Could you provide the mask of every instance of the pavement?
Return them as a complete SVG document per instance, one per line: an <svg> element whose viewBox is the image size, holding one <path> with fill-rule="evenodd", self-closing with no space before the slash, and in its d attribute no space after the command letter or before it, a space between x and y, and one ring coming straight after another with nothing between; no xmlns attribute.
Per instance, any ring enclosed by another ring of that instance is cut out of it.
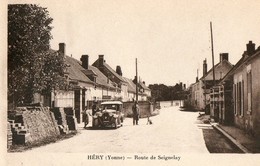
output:
<svg viewBox="0 0 260 166"><path fill-rule="evenodd" d="M241 150L242 152L247 153L260 153L260 141L253 137L254 136L249 135L244 131L234 126L228 126L216 123L211 123L212 126L221 133L231 142Z"/></svg>

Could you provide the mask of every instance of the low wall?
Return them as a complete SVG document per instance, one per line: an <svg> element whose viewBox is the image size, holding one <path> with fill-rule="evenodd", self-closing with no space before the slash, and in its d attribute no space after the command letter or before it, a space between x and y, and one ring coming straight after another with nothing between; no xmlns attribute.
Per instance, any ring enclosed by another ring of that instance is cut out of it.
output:
<svg viewBox="0 0 260 166"><path fill-rule="evenodd" d="M152 103L148 101L140 101L139 100L138 105L140 109L140 118L147 118L145 117L152 116L158 114L158 111L154 112L158 107L159 104L157 103ZM134 104L134 102L124 102L123 105L123 111L125 115L125 117L132 117L133 115L132 108Z"/></svg>
<svg viewBox="0 0 260 166"><path fill-rule="evenodd" d="M13 136L13 144L36 144L43 141L47 140L51 140L59 136L61 134L60 133L57 122L55 119L54 114L50 111L48 107L33 107L29 106L31 107L19 107L12 111L8 111L8 115L9 123L10 123Z"/></svg>
<svg viewBox="0 0 260 166"><path fill-rule="evenodd" d="M69 130L69 128L67 124L66 115L64 111L64 108L62 107L55 107L51 109L51 113L52 111L54 114L54 116L58 124L59 129L62 134L68 134Z"/></svg>

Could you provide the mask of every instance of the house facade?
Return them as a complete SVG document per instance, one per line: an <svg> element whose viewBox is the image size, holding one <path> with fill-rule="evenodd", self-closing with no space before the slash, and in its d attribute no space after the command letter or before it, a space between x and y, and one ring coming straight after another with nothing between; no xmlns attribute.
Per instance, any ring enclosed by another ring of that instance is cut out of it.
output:
<svg viewBox="0 0 260 166"><path fill-rule="evenodd" d="M248 133L260 138L260 79L260 47L257 49L255 49L255 44L250 41L248 42L246 51L243 54L241 58L225 77L215 86L211 90L211 103L214 120L220 123L225 124L233 124L237 127L242 129Z"/></svg>
<svg viewBox="0 0 260 166"><path fill-rule="evenodd" d="M133 81L134 80L124 77L122 78L126 81L127 85L127 92L128 90L127 94L128 93L127 97L127 101L135 101L136 99L136 86ZM140 96L139 94L138 99Z"/></svg>
<svg viewBox="0 0 260 166"><path fill-rule="evenodd" d="M243 60L236 68L233 72L234 73L233 80L233 94L234 106L233 104L234 110L234 124L238 127L245 130L247 132L256 136L260 139L260 80L260 47L255 51L255 44L250 41L247 45L247 51L243 55Z"/></svg>

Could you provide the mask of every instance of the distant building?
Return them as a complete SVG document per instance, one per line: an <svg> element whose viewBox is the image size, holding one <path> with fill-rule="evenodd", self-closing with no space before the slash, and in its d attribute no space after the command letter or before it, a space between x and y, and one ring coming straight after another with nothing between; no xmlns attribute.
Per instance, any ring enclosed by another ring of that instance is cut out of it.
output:
<svg viewBox="0 0 260 166"><path fill-rule="evenodd" d="M138 91L139 95L138 100L143 101L147 101L149 97L150 98L151 96L151 91L145 84L145 82L140 79L138 81ZM136 75L133 81L134 84L137 85L137 82Z"/></svg>
<svg viewBox="0 0 260 166"><path fill-rule="evenodd" d="M106 62L104 59L104 55L99 55L99 57L93 64L93 66L97 67L103 74L115 83L118 88L119 92L120 90L119 97L123 102L127 101L131 101L135 100L136 89L136 84L135 80L133 80L123 77L123 75L121 67L119 66L116 67L116 71L111 68ZM146 86L144 82L140 82L138 85L138 90L139 90L138 94L139 98L138 100L147 101L147 97L151 97L151 90Z"/></svg>
<svg viewBox="0 0 260 166"><path fill-rule="evenodd" d="M126 101L135 101L136 97L136 86L133 81L134 80L124 77L123 78L127 84L127 90L128 94L127 97L128 97Z"/></svg>
<svg viewBox="0 0 260 166"><path fill-rule="evenodd" d="M210 105L210 89L213 85L214 84L213 79L213 68L211 68L208 72L207 69L207 63L205 59L203 62L203 75L200 79L196 78L196 83L192 84L190 88L191 88L190 92L192 93L190 96L190 101L191 106L198 110L208 110ZM228 53L221 53L220 56L220 61L214 66L215 74L215 83L218 83L229 71L233 66L228 60Z"/></svg>
<svg viewBox="0 0 260 166"><path fill-rule="evenodd" d="M140 87L141 92L142 96L141 94L142 98L141 99L145 101L147 101L150 96L151 98L151 90L146 86L144 81L140 81L139 84L141 88Z"/></svg>

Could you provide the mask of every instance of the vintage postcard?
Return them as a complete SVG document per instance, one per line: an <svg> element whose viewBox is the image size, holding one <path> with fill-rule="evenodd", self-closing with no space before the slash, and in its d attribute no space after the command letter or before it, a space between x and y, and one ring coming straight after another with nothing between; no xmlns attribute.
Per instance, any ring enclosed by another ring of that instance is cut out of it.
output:
<svg viewBox="0 0 260 166"><path fill-rule="evenodd" d="M260 23L258 18L260 1L188 0L165 0L161 1L135 0L126 1L118 0L27 0L21 1L11 0L3 2L1 15L2 43L2 63L1 80L2 94L2 133L3 165L101 165L245 165L258 165L260 149L260 103Z"/></svg>

